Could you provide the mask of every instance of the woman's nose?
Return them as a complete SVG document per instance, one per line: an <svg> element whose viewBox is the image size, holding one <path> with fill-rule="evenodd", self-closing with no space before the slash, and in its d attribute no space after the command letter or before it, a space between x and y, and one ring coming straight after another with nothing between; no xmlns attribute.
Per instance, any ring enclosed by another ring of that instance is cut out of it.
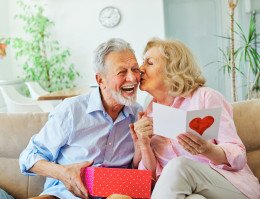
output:
<svg viewBox="0 0 260 199"><path fill-rule="evenodd" d="M140 71L141 75L144 74L144 70L145 72L144 67L142 64L140 67Z"/></svg>

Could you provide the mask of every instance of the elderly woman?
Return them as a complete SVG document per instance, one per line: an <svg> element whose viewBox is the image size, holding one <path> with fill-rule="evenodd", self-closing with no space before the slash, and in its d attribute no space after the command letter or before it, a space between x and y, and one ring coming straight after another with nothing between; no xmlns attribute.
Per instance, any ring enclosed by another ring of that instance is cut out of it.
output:
<svg viewBox="0 0 260 199"><path fill-rule="evenodd" d="M133 139L135 143L136 152L133 165L137 165L140 160L139 168L152 171L154 178L157 182L153 191L152 199L160 199L187 198L244 198L249 198L260 199L260 190L258 181L249 168L246 162L246 150L237 133L232 117L232 111L231 106L220 93L210 88L204 87L205 80L189 49L182 43L177 41L153 39L147 43L144 53L144 60L143 64L140 68L141 72L141 78L140 89L149 93L153 96L153 100L148 106L146 112L139 114L139 121L130 126ZM175 141L170 139L153 134L152 109L152 102L163 104L172 107L184 110L191 110L221 107L222 111L220 121L220 125L217 139L208 141L187 132L181 132Z"/></svg>

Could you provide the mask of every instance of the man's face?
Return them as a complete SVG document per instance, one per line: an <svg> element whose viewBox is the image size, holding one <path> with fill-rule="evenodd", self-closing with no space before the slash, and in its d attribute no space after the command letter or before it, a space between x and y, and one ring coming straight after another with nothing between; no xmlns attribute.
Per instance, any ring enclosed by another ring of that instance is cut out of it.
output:
<svg viewBox="0 0 260 199"><path fill-rule="evenodd" d="M140 79L140 72L138 64L135 55L130 51L124 51L120 52L112 52L107 55L105 60L106 74L103 75L103 85L100 87L109 95L110 101L113 100L120 104L129 105L133 104L136 100L136 95L138 86Z"/></svg>

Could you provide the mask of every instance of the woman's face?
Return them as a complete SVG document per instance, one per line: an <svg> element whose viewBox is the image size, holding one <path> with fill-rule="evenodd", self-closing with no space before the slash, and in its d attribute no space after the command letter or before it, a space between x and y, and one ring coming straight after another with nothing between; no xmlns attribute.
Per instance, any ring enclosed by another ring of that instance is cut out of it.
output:
<svg viewBox="0 0 260 199"><path fill-rule="evenodd" d="M153 47L149 49L148 50L144 56L144 61L140 68L141 72L140 89L149 93L154 96L158 91L162 91L165 90L165 85L164 81L165 75L164 77L165 72L166 58L163 57L158 47Z"/></svg>

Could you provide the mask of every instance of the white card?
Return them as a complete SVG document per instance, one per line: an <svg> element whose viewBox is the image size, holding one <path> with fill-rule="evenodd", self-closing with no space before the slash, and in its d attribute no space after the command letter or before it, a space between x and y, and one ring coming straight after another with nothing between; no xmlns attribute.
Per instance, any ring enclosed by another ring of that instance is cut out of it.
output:
<svg viewBox="0 0 260 199"><path fill-rule="evenodd" d="M201 137L206 140L217 138L218 134L220 118L221 108L216 108L197 110L187 111L163 105L157 103L153 103L153 122L154 134L155 134L174 139L181 133L190 132L196 135Z"/></svg>

